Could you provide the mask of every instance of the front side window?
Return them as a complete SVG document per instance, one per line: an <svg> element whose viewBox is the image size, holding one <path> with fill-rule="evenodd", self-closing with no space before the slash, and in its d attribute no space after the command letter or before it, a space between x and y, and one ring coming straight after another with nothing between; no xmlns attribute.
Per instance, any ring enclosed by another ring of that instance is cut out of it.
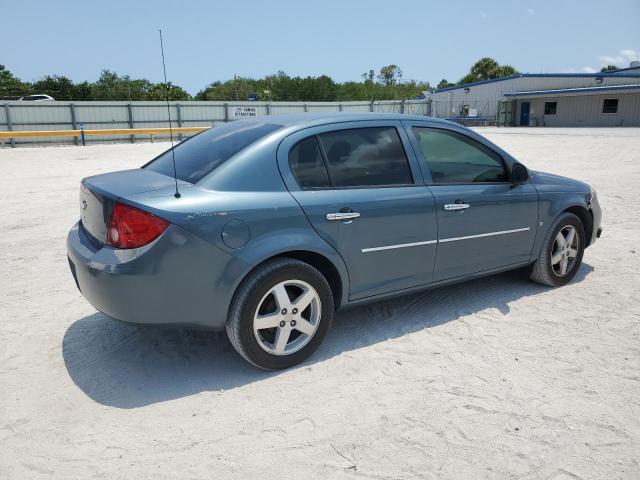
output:
<svg viewBox="0 0 640 480"><path fill-rule="evenodd" d="M505 182L509 180L501 157L490 149L462 134L448 130L419 127L412 128L424 157L431 173L434 183L465 183L488 182Z"/></svg>
<svg viewBox="0 0 640 480"><path fill-rule="evenodd" d="M370 127L335 131L322 134L318 136L326 161L332 186L339 187L386 186L414 184L407 158L401 140L397 131L394 127Z"/></svg>
<svg viewBox="0 0 640 480"><path fill-rule="evenodd" d="M557 107L557 102L545 102L544 107L544 114L547 115L556 115Z"/></svg>
<svg viewBox="0 0 640 480"><path fill-rule="evenodd" d="M177 177L181 180L191 183L196 183L243 149L270 133L283 127L280 125L257 122L245 122L237 121L214 127L190 138L174 147L176 170ZM143 168L172 177L174 176L171 148L144 166Z"/></svg>
<svg viewBox="0 0 640 480"><path fill-rule="evenodd" d="M305 139L297 143L291 150L289 156L289 163L293 174L297 182L302 189L321 188L330 186L330 184L326 168L316 137L314 136Z"/></svg>
<svg viewBox="0 0 640 480"><path fill-rule="evenodd" d="M609 114L613 114L617 113L618 109L618 99L604 99L602 113Z"/></svg>

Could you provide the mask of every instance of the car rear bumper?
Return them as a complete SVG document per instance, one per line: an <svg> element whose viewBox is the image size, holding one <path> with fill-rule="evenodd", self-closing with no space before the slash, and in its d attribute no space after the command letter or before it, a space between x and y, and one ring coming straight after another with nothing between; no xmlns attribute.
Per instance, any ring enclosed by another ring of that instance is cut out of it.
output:
<svg viewBox="0 0 640 480"><path fill-rule="evenodd" d="M231 285L236 283L237 273L245 268L238 260L220 249L174 225L170 225L166 232L148 245L137 249L123 250L97 245L90 239L79 221L70 231L67 238L67 250L71 272L82 295L98 310L115 319L131 323L193 326L216 329L223 328L233 292Z"/></svg>

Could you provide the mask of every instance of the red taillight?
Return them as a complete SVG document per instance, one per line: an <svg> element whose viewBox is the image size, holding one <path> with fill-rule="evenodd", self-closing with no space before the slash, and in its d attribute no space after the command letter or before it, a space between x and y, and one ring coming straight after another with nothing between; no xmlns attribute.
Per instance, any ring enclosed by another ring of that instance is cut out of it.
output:
<svg viewBox="0 0 640 480"><path fill-rule="evenodd" d="M117 202L114 207L111 216L108 230L107 241L108 245L121 249L128 249L140 247L149 243L155 239L166 230L169 224L166 220L128 205Z"/></svg>

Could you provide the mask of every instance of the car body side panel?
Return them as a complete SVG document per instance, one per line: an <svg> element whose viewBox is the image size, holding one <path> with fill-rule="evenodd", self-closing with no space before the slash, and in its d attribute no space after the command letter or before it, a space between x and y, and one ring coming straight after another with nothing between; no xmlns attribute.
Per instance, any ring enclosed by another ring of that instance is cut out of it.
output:
<svg viewBox="0 0 640 480"><path fill-rule="evenodd" d="M596 232L601 222L601 212L596 198L591 205L589 201L592 193L588 184L575 180L542 172L532 171L532 181L538 192L539 200L539 233L536 238L531 259L532 263L539 256L542 244L554 220L564 211L572 207L580 207L593 214L593 231L591 237L592 244L597 237Z"/></svg>
<svg viewBox="0 0 640 480"><path fill-rule="evenodd" d="M215 250L220 250L246 265L232 286L233 291L250 270L268 258L290 251L308 251L322 255L332 263L341 276L341 292L348 292L348 275L343 261L336 251L314 231L298 204L287 190L267 192L215 192L192 187L182 191L182 198L176 202L170 189L125 197L123 201L145 209L164 218L210 243ZM248 233L241 239L230 237L239 231Z"/></svg>
<svg viewBox="0 0 640 480"><path fill-rule="evenodd" d="M528 261L530 257L537 231L538 211L538 194L533 186L529 182L515 186L509 184L433 185L429 187L435 195L438 220L438 247L436 264L434 272L434 280L441 280ZM445 205L458 203L463 202L471 206L467 210L447 211Z"/></svg>
<svg viewBox="0 0 640 480"><path fill-rule="evenodd" d="M81 224L76 224L69 233L67 239L67 249L73 272L82 294L94 307L113 318L124 321L142 324L188 325L219 330L224 326L236 279L248 268L241 260L217 249L207 242L174 225L170 226L159 238L144 247L128 250L120 250L106 246L98 248L89 240Z"/></svg>

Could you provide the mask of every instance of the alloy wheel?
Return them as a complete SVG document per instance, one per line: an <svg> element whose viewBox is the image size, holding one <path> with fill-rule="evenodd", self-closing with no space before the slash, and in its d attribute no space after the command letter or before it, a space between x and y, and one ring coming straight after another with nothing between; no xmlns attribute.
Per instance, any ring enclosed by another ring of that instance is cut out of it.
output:
<svg viewBox="0 0 640 480"><path fill-rule="evenodd" d="M313 337L319 325L321 316L321 302L317 291L309 284L300 280L287 280L272 287L262 298L254 315L253 326L255 337L262 349L273 355L289 355L303 348Z"/></svg>
<svg viewBox="0 0 640 480"><path fill-rule="evenodd" d="M551 267L556 275L562 277L568 274L574 268L579 247L579 236L575 227L568 225L562 228L555 237L552 248L551 259Z"/></svg>

